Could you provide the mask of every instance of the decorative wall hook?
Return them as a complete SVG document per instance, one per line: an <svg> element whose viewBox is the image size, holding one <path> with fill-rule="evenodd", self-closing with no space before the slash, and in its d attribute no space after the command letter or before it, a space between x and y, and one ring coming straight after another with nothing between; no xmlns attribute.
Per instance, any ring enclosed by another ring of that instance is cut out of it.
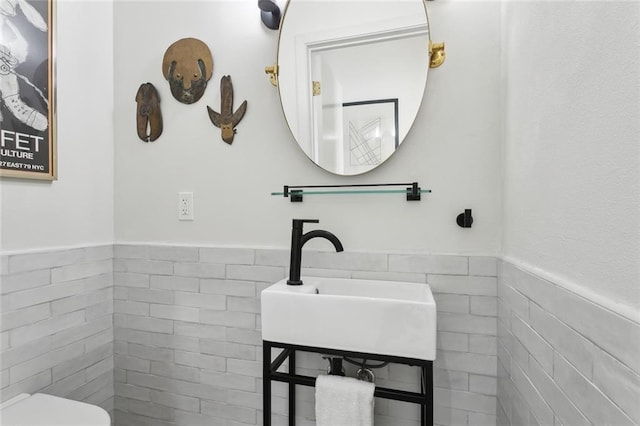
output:
<svg viewBox="0 0 640 426"><path fill-rule="evenodd" d="M155 88L152 84L147 82L141 85L138 90L136 95L137 109L136 119L137 125L137 131L139 138L145 142L153 142L160 136L163 130L163 124L160 106L160 100L157 92Z"/></svg>
<svg viewBox="0 0 640 426"><path fill-rule="evenodd" d="M213 70L213 60L210 50L204 42L194 38L184 38L173 43L166 51L163 60L162 67L163 75L170 85L171 92L175 99L184 104L191 104L197 102L203 95L207 85L208 80L211 78Z"/></svg>
<svg viewBox="0 0 640 426"><path fill-rule="evenodd" d="M465 209L464 213L459 214L456 219L457 223L460 227L467 228L471 228L473 223L472 210L470 209Z"/></svg>
<svg viewBox="0 0 640 426"><path fill-rule="evenodd" d="M278 86L278 75L279 69L278 65L273 65L275 66L269 66L265 67L265 73L269 75L269 77L270 81L273 86Z"/></svg>
<svg viewBox="0 0 640 426"><path fill-rule="evenodd" d="M221 80L221 109L220 114L207 106L209 116L213 124L221 129L221 137L227 144L232 144L236 130L235 128L245 114L247 106L246 99L234 113L233 110L233 88L230 76L223 76Z"/></svg>
<svg viewBox="0 0 640 426"><path fill-rule="evenodd" d="M445 42L436 43L432 43L430 39L429 42L430 67L431 68L436 68L440 66L444 62L446 57L445 46Z"/></svg>

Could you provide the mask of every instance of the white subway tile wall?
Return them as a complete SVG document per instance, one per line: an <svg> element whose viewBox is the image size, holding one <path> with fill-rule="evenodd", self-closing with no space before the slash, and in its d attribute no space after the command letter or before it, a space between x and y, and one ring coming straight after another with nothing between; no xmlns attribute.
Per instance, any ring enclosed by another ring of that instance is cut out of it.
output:
<svg viewBox="0 0 640 426"><path fill-rule="evenodd" d="M5 401L19 394L40 392L99 405L114 415L114 392L113 263L114 249L112 245L1 256L0 287L0 332L2 339L0 358L0 400Z"/></svg>
<svg viewBox="0 0 640 426"><path fill-rule="evenodd" d="M603 307L505 261L500 261L498 269L498 387L498 425L522 425L529 424L552 425L640 425L640 324L635 323Z"/></svg>
<svg viewBox="0 0 640 426"><path fill-rule="evenodd" d="M288 274L289 256L288 250L208 248L142 245L116 245L114 249L115 399L116 425L121 426L146 425L262 425L262 359L260 321L260 291ZM435 417L437 425L496 425L497 266L494 257L317 252L310 250L304 254L302 275L407 281L431 284L438 306L438 357L434 365ZM419 424L419 411L416 405L376 399L376 425L413 426ZM418 368L389 365L375 371L378 385L416 391L420 390ZM314 425L314 389L297 386L297 425ZM287 425L288 392L285 384L273 383L273 425ZM297 360L299 374L317 375L326 372L326 362L316 355L302 353ZM355 374L355 367L347 366L347 374Z"/></svg>

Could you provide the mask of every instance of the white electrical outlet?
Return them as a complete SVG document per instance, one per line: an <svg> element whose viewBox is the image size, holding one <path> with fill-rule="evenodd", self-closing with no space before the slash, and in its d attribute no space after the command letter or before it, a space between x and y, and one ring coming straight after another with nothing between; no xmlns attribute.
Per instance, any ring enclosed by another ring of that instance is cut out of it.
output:
<svg viewBox="0 0 640 426"><path fill-rule="evenodd" d="M178 192L178 220L194 220L193 192Z"/></svg>

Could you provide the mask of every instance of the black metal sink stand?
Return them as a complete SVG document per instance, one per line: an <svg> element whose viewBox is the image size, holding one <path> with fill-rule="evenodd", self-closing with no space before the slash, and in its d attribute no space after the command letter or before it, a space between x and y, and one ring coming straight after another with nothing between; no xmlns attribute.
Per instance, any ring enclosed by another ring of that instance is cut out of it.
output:
<svg viewBox="0 0 640 426"><path fill-rule="evenodd" d="M295 385L315 386L316 377L302 376L295 373L296 361L295 356L297 351L332 355L416 366L421 368L421 393L379 387L375 387L374 396L376 397L419 404L421 405L421 426L433 426L433 361L376 354L355 352L332 349L296 345L267 341L263 341L263 426L271 426L271 382L276 381L289 383L289 406L288 410L289 426L295 426ZM288 359L289 360L288 373L277 372L278 368ZM271 363L272 348L283 350Z"/></svg>

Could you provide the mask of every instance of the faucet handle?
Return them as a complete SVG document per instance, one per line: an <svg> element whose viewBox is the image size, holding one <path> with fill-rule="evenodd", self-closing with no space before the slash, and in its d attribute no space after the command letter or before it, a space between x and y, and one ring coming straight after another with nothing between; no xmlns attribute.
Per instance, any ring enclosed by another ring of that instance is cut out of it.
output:
<svg viewBox="0 0 640 426"><path fill-rule="evenodd" d="M292 227L295 229L302 229L304 223L319 223L319 219L293 219L292 223Z"/></svg>

